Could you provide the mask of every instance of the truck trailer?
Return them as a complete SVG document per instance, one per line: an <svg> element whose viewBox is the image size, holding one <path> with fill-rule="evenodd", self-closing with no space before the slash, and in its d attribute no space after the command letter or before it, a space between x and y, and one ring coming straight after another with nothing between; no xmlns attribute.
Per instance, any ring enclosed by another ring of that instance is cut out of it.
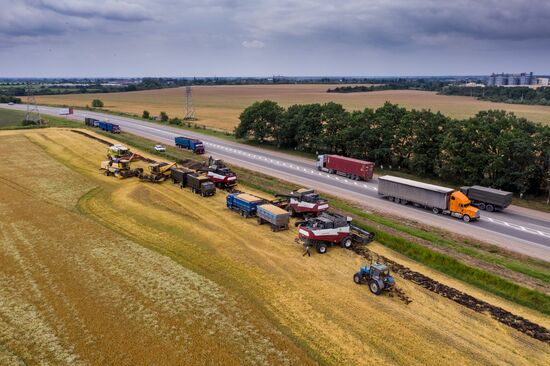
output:
<svg viewBox="0 0 550 366"><path fill-rule="evenodd" d="M354 180L361 180L368 181L372 179L375 164L372 162L336 155L318 155L317 169L328 173L341 175Z"/></svg>
<svg viewBox="0 0 550 366"><path fill-rule="evenodd" d="M193 193L201 194L202 197L212 196L215 194L216 190L215 186L206 175L192 174L187 174L187 184L191 189Z"/></svg>
<svg viewBox="0 0 550 366"><path fill-rule="evenodd" d="M175 138L175 146L179 147L180 148L191 150L193 153L198 154L204 154L205 151L203 142L200 140L182 136L180 136Z"/></svg>
<svg viewBox="0 0 550 366"><path fill-rule="evenodd" d="M85 117L85 125L87 126L94 127L98 127L98 123L99 121L93 118Z"/></svg>
<svg viewBox="0 0 550 366"><path fill-rule="evenodd" d="M404 204L412 203L416 206L431 209L434 214L444 213L462 219L467 223L480 217L479 210L471 205L471 202L466 195L453 189L388 175L378 178L378 194L383 196L394 202Z"/></svg>
<svg viewBox="0 0 550 366"><path fill-rule="evenodd" d="M227 196L226 201L226 206L231 209L240 213L241 216L248 218L256 215L257 209L258 206L264 204L265 200L246 193L232 193Z"/></svg>
<svg viewBox="0 0 550 366"><path fill-rule="evenodd" d="M72 115L74 111L73 108L60 108L58 112L59 115Z"/></svg>
<svg viewBox="0 0 550 366"><path fill-rule="evenodd" d="M108 123L110 122L99 121L98 123L98 127L102 130L116 134L121 132L120 126L116 124Z"/></svg>
<svg viewBox="0 0 550 366"><path fill-rule="evenodd" d="M188 176L195 173L195 171L184 167L180 167L176 166L171 168L171 179L173 184L179 184L180 188L187 186L187 180Z"/></svg>
<svg viewBox="0 0 550 366"><path fill-rule="evenodd" d="M272 231L288 230L289 221L290 217L290 213L283 209L274 205L270 204L265 204L257 206L258 225L261 225L267 222L267 223L271 224Z"/></svg>
<svg viewBox="0 0 550 366"><path fill-rule="evenodd" d="M476 185L469 187L466 186L459 189L464 194L471 200L472 204L482 210L486 210L490 212L502 210L509 206L512 202L513 194L509 192L491 188Z"/></svg>

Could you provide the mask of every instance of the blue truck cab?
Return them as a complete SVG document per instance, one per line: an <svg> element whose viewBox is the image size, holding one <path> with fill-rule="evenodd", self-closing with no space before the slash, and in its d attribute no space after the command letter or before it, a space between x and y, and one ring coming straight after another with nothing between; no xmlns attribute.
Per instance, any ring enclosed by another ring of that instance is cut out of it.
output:
<svg viewBox="0 0 550 366"><path fill-rule="evenodd" d="M205 150L204 148L204 144L201 140L180 136L175 138L175 145L178 147L190 150L194 152L196 154L204 154Z"/></svg>
<svg viewBox="0 0 550 366"><path fill-rule="evenodd" d="M244 193L232 193L227 196L226 200L226 204L228 208L236 211L240 213L240 215L246 218L251 217L256 215L258 205L265 203L263 199Z"/></svg>

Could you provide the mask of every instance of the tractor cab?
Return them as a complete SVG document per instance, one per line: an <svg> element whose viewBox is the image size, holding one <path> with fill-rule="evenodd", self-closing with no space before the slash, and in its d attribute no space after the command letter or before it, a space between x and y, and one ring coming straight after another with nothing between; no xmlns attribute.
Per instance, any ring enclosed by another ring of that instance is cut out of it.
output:
<svg viewBox="0 0 550 366"><path fill-rule="evenodd" d="M319 230L332 229L349 226L351 219L352 218L339 215L333 214L324 213L316 217L312 218L307 221L306 227L310 228L314 230Z"/></svg>
<svg viewBox="0 0 550 366"><path fill-rule="evenodd" d="M108 148L107 154L108 158L113 159L115 159L130 155L130 150L125 146L121 144L114 144Z"/></svg>
<svg viewBox="0 0 550 366"><path fill-rule="evenodd" d="M150 173L155 174L160 174L164 173L165 170L162 170L161 172L161 168L166 166L170 164L163 162L159 162L161 163L154 163L149 165L149 169Z"/></svg>

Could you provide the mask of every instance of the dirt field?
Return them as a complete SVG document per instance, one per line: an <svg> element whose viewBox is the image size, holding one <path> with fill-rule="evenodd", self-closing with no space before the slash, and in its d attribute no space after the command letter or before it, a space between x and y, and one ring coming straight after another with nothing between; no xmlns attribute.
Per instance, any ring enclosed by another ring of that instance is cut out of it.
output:
<svg viewBox="0 0 550 366"><path fill-rule="evenodd" d="M465 118L473 115L481 110L494 109L503 109L537 122L550 123L550 107L507 104L481 101L469 97L437 95L433 92L413 91L387 91L343 94L327 93L325 91L334 85L259 85L255 86L203 86L193 87L193 100L199 122L213 128L231 130L238 124L238 118L242 110L254 102L269 99L274 100L285 106L294 104L336 102L343 104L348 109L353 110L368 107L378 107L388 100L407 108L430 109L457 118ZM176 88L124 93L47 96L37 96L38 103L57 104L64 104L83 107L90 104L93 99L98 98L103 101L106 109L142 115L144 108L156 116L161 111L167 112L169 116L183 117L185 102L185 88Z"/></svg>
<svg viewBox="0 0 550 366"><path fill-rule="evenodd" d="M102 176L97 168L105 153L105 145L68 131L50 130L0 132L0 153L6 168L0 172L0 364L34 363L73 364L305 364L318 362L332 364L405 364L409 365L482 364L544 365L550 362L549 346L492 320L488 315L474 312L397 277L398 284L413 301L409 306L387 295L376 297L350 279L363 260L352 252L334 248L325 256L302 257L302 249L293 242L296 229L275 233L224 208L224 193L205 199L167 183L156 185ZM374 243L371 249L432 277L550 328L549 318L486 294L409 261Z"/></svg>

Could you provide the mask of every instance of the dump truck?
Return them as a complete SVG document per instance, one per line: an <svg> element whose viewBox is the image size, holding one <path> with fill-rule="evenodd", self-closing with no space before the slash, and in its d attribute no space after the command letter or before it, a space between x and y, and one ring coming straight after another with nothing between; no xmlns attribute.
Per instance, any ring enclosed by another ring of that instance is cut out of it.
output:
<svg viewBox="0 0 550 366"><path fill-rule="evenodd" d="M502 210L508 207L512 203L513 193L496 189L475 185L473 186L465 186L460 188L460 191L470 199L472 204L482 210L486 210L490 212Z"/></svg>
<svg viewBox="0 0 550 366"><path fill-rule="evenodd" d="M225 164L222 159L215 159L210 156L208 160L207 167L198 170L205 172L210 179L216 186L224 189L228 189L234 187L237 183L237 177L235 173L228 167Z"/></svg>
<svg viewBox="0 0 550 366"><path fill-rule="evenodd" d="M203 197L212 196L217 192L215 186L206 175L200 174L194 173L196 174L187 174L187 184L191 189L193 193L199 194Z"/></svg>
<svg viewBox="0 0 550 366"><path fill-rule="evenodd" d="M197 173L195 172L197 171L188 168L175 166L171 168L171 177L172 183L177 184L179 184L180 188L186 187L187 183L187 179L188 175Z"/></svg>
<svg viewBox="0 0 550 366"><path fill-rule="evenodd" d="M234 211L239 212L242 217L248 218L256 215L257 209L258 206L264 204L265 200L246 193L232 193L227 196L226 201L226 206Z"/></svg>
<svg viewBox="0 0 550 366"><path fill-rule="evenodd" d="M318 155L317 166L317 170L333 174L341 175L353 180L362 180L367 181L372 180L375 164L372 162L346 157L337 155L325 155Z"/></svg>
<svg viewBox="0 0 550 366"><path fill-rule="evenodd" d="M348 249L352 247L353 242L364 244L370 243L374 238L374 234L356 226L351 224L353 218L333 213L325 212L318 216L310 218L304 222L299 223L299 233L298 240L302 242L307 252L310 247L315 247L316 251L321 254L325 254L330 246L339 245L344 248Z"/></svg>
<svg viewBox="0 0 550 366"><path fill-rule="evenodd" d="M355 283L359 285L367 283L371 292L376 295L380 295L384 290L391 290L395 288L395 282L393 278L389 272L389 269L385 264L376 263L369 266L362 266L358 272L354 274L353 279Z"/></svg>
<svg viewBox="0 0 550 366"><path fill-rule="evenodd" d="M181 148L190 150L196 154L204 154L205 151L203 142L200 140L192 138L181 136L175 138L175 146Z"/></svg>
<svg viewBox="0 0 550 366"><path fill-rule="evenodd" d="M292 217L299 215L306 217L312 216L316 216L329 209L328 201L323 199L312 189L301 188L295 191L290 192L290 194L275 194L276 197L280 197L288 199L288 204L286 204L286 208Z"/></svg>
<svg viewBox="0 0 550 366"><path fill-rule="evenodd" d="M405 205L410 203L418 207L430 209L435 214L447 214L467 222L478 219L480 216L479 210L475 207L471 205L471 202L466 195L453 189L388 175L378 178L378 194L393 202L400 203Z"/></svg>
<svg viewBox="0 0 550 366"><path fill-rule="evenodd" d="M149 164L148 169L150 173L146 174L143 173L139 175L139 179L143 181L147 181L151 182L156 183L164 181L170 177L171 177L171 168L176 165L175 161L174 163L159 162L160 163L153 163Z"/></svg>
<svg viewBox="0 0 550 366"><path fill-rule="evenodd" d="M272 231L288 230L290 216L289 212L283 209L272 204L262 204L257 207L258 224L261 225L265 223L271 224Z"/></svg>
<svg viewBox="0 0 550 366"><path fill-rule="evenodd" d="M129 177L138 176L143 173L143 169L137 168L132 170L130 167L130 160L122 159L118 159L114 160L102 161L99 169L104 171L104 175L108 176L112 175L120 179Z"/></svg>
<svg viewBox="0 0 550 366"><path fill-rule="evenodd" d="M109 132L114 133L116 134L121 132L120 126L112 123L101 121L98 122L98 127L103 130Z"/></svg>

